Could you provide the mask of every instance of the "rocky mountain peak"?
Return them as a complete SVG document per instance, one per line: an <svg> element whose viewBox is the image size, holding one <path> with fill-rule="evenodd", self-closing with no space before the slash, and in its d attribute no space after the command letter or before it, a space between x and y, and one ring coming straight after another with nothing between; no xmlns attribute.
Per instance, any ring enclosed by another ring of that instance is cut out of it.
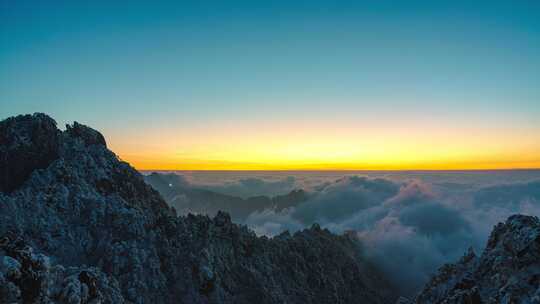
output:
<svg viewBox="0 0 540 304"><path fill-rule="evenodd" d="M233 223L228 213L218 211L214 218L198 215L177 216L156 191L146 183L140 173L108 150L103 135L90 128L75 122L64 131L57 130L55 121L42 113L14 117L0 122L0 163L1 167L0 194L0 303L302 303L356 303L360 298L365 303L392 303L395 299L394 291L375 268L364 260L355 241L315 227L284 238L258 237L246 227Z"/></svg>

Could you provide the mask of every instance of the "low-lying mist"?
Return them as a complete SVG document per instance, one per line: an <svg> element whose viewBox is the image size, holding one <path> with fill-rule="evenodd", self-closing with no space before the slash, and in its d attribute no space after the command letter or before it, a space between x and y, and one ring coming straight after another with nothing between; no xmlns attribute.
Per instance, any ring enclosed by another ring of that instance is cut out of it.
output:
<svg viewBox="0 0 540 304"><path fill-rule="evenodd" d="M540 179L515 182L511 172L498 178L488 177L473 177L462 174L462 179L453 175L442 177L435 174L424 176L394 176L370 177L349 175L338 178L322 178L314 173L313 178L286 176L269 179L252 177L212 184L195 183L188 178L176 175L156 175L149 182L161 192L174 205L170 198L182 195L182 210L213 214L217 208L198 209L190 204L199 206L210 201L226 201L218 207L230 212L237 221L247 225L260 235L274 236L286 230L293 232L310 226L315 223L336 233L351 232L361 240L363 255L380 267L404 295L413 295L442 264L455 261L472 246L477 253L482 249L493 226L512 214L540 215ZM248 198L246 194L254 194L258 192L267 195L282 194L275 199L260 196ZM206 195L193 195L193 189L204 189ZM155 185L157 176L163 179L161 188ZM296 192L286 193L301 187L305 192Z"/></svg>

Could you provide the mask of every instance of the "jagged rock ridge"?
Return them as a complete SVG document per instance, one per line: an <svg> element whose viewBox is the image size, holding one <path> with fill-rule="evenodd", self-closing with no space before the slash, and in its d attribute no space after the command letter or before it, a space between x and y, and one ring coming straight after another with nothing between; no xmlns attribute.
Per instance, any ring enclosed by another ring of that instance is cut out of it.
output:
<svg viewBox="0 0 540 304"><path fill-rule="evenodd" d="M490 236L486 247L481 256L477 256L471 249L462 258L458 263L444 265L425 287L415 301L419 304L448 304L469 303L473 304L518 303L540 303L540 220L536 217L520 215L515 215L508 218L505 223L500 223L495 227Z"/></svg>
<svg viewBox="0 0 540 304"><path fill-rule="evenodd" d="M395 300L392 289L373 267L363 260L357 243L347 236L337 236L316 226L293 235L286 233L272 239L256 237L248 228L231 223L229 215L221 212L212 219L206 216L177 217L175 211L167 205L156 191L146 184L139 173L106 148L105 138L98 132L76 122L64 131L57 130L55 121L43 114L16 116L0 122L0 303L269 303L389 303Z"/></svg>

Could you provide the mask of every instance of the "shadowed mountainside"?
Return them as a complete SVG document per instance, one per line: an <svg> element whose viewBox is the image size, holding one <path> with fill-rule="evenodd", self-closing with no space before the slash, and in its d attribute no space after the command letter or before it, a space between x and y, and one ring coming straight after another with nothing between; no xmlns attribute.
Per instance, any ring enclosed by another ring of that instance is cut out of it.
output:
<svg viewBox="0 0 540 304"><path fill-rule="evenodd" d="M157 192L147 185L139 173L107 149L103 136L91 128L75 123L63 131L57 129L55 121L43 113L13 117L0 122L0 303L9 303L308 303L391 303L396 299L393 290L376 269L363 259L361 247L351 236L336 236L316 225L293 235L286 233L271 239L258 237L244 226L233 224L228 214L220 212L213 218L192 215L178 217L174 209L169 207Z"/></svg>

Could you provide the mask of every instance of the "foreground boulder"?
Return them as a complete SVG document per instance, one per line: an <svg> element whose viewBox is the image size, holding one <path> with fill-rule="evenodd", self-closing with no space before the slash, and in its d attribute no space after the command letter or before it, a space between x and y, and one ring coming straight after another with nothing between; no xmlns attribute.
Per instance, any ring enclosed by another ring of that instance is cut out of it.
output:
<svg viewBox="0 0 540 304"><path fill-rule="evenodd" d="M465 254L459 262L455 264L444 265L425 287L416 299L416 303L422 304L426 303L435 304L441 303L448 304L468 303L472 304L519 303L540 303L540 220L536 217L515 215L508 218L507 222L498 224L491 233L486 247L481 256L476 256L472 250Z"/></svg>
<svg viewBox="0 0 540 304"><path fill-rule="evenodd" d="M347 236L337 236L316 226L292 235L285 233L272 239L257 236L244 226L234 224L227 213L218 212L214 218L190 215L178 217L156 191L146 184L138 172L107 149L105 139L99 132L77 123L63 131L57 130L55 121L43 114L12 117L0 123L0 303L288 303L393 303L396 299L392 288L380 275L378 271L361 257L362 252L355 240Z"/></svg>

